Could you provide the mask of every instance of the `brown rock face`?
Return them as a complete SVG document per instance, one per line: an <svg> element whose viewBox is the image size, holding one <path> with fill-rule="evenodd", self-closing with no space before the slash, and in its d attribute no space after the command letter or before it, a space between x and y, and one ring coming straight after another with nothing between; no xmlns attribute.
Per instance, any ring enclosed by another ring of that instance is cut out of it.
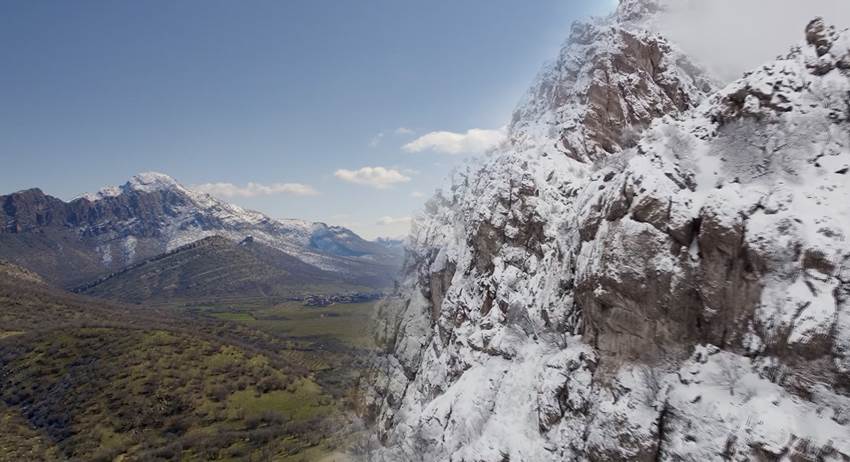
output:
<svg viewBox="0 0 850 462"><path fill-rule="evenodd" d="M637 228L623 223L615 223L606 236L606 241L618 244L609 248L601 247L601 271L589 273L578 279L575 291L577 304L582 311L585 322L583 337L590 344L595 346L603 357L618 357L623 359L652 361L664 355L677 356L684 353L683 344L700 338L701 324L701 308L694 285L686 280L687 276L677 275L664 267L669 257L680 267L689 269L687 252L680 251L670 237L648 225L641 225ZM670 247L675 245L678 255L673 255Z"/></svg>
<svg viewBox="0 0 850 462"><path fill-rule="evenodd" d="M443 300L454 276L455 270L455 265L452 263L442 270L429 275L428 290L425 297L431 301L431 318L432 322L436 322L440 315L442 308Z"/></svg>
<svg viewBox="0 0 850 462"><path fill-rule="evenodd" d="M593 80L587 92L588 111L579 122L586 135L582 145L566 136L561 137L562 147L567 155L577 160L599 161L611 154L634 145L638 133L648 126L651 121L662 115L683 111L693 106L694 102L687 92L683 91L681 82L666 75L666 63L664 58L670 53L669 45L660 37L641 37L620 29L617 39L624 45L619 52L599 55L593 63Z"/></svg>
<svg viewBox="0 0 850 462"><path fill-rule="evenodd" d="M64 202L58 199L46 195L39 189L30 189L5 196L0 196L0 204L3 212L0 216L1 232L18 233L29 231L46 226L61 226L66 222L67 212Z"/></svg>
<svg viewBox="0 0 850 462"><path fill-rule="evenodd" d="M761 295L760 272L764 269L759 267L758 258L754 251L744 246L744 224L740 222L729 224L721 222L711 212L701 215L701 227L698 239L701 259L695 283L698 288L701 304L700 311L702 315L701 324L703 335L702 341L725 347L740 346L741 337L746 331L747 321L752 317Z"/></svg>
<svg viewBox="0 0 850 462"><path fill-rule="evenodd" d="M572 159L589 163L602 161L612 154L634 145L639 133L659 116L678 113L694 107L714 86L698 67L691 63L660 36L628 27L604 27L591 23L574 25L566 50L553 65L542 73L527 95L527 101L515 111L510 129L510 138L514 144L521 146L532 136L536 124L548 125L558 139L556 148ZM657 5L647 3L622 7L627 14L623 21L627 24L630 16L640 17L651 12Z"/></svg>
<svg viewBox="0 0 850 462"><path fill-rule="evenodd" d="M664 357L681 355L694 343L708 343L735 351L743 350L746 335L761 301L765 274L782 271L799 260L803 269L811 269L828 276L834 273L836 267L822 252L812 249L805 251L793 246L786 252L777 252L771 247L759 248L747 244L746 231L748 216L742 213L737 220L719 216L713 207L701 210L697 218L676 226L669 209L674 198L643 195L630 202L629 214L618 214L606 223L604 234L598 232L586 245L595 245L599 268L581 274L576 278L575 299L585 321L583 335L585 341L599 349L600 355L610 358L651 361ZM584 220L598 225L608 205L602 204ZM771 348L784 349L784 339L776 339ZM792 237L795 231L789 222L787 233ZM617 205L622 198L615 196L610 204ZM623 190L633 190L635 186L626 186ZM821 348L820 355L829 350Z"/></svg>

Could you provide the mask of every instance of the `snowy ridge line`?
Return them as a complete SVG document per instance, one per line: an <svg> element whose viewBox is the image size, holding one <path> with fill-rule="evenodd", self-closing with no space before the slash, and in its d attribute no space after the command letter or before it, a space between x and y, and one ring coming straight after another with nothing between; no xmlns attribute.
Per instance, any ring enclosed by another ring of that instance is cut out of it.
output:
<svg viewBox="0 0 850 462"><path fill-rule="evenodd" d="M240 240L247 236L238 228L252 228L259 225L270 229L252 229L250 234L263 243L296 256L305 262L327 271L343 272L348 270L339 266L338 259L347 257L331 257L315 251L308 250L311 237L315 232L326 229L335 232L351 232L343 228L296 219L274 219L259 212L247 210L232 204L219 200L208 194L196 192L183 186L168 175L155 172L146 172L134 176L121 187L107 187L94 194L87 194L80 197L93 202L116 197L125 192L171 192L184 195L192 200L170 223L166 223L163 231L167 238L166 251L171 251L188 244L213 235L223 235L231 239ZM199 211L225 224L237 228L233 230L221 229L192 229L191 223Z"/></svg>

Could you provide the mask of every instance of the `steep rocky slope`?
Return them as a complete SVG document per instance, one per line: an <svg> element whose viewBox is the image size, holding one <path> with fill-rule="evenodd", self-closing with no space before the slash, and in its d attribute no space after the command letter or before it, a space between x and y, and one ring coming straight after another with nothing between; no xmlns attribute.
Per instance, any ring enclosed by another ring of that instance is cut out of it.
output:
<svg viewBox="0 0 850 462"><path fill-rule="evenodd" d="M386 351L377 360L370 415L377 427L377 460L849 460L850 448L850 320L847 233L850 228L850 33L838 33L816 20L806 28L806 41L782 58L719 90L663 38L641 29L658 5L653 2L626 0L612 17L576 26L555 64L546 68L515 115L509 141L479 165L456 174L450 190L434 198L413 232L410 260L399 295L383 305L378 336Z"/></svg>
<svg viewBox="0 0 850 462"><path fill-rule="evenodd" d="M31 189L0 197L0 256L36 272L53 282L70 287L88 282L99 276L117 271L131 264L175 249L208 236L218 235L240 242L248 237L290 255L316 270L361 277L362 284L378 287L391 285L401 259L401 252L364 240L348 229L297 220L276 220L257 212L248 211L184 187L165 174L145 173L136 176L121 187L110 187L66 203L37 189Z"/></svg>

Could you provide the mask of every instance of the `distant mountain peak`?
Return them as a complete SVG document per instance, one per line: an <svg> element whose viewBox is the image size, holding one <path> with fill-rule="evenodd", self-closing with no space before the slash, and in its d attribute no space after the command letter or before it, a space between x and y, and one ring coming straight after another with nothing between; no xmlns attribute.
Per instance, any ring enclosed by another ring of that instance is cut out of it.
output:
<svg viewBox="0 0 850 462"><path fill-rule="evenodd" d="M133 176L127 184L127 186L137 190L149 191L174 189L177 188L185 189L173 178L165 174L157 172L143 172Z"/></svg>
<svg viewBox="0 0 850 462"><path fill-rule="evenodd" d="M116 197L127 191L152 192L168 190L177 190L187 194L189 191L173 178L168 175L157 172L143 172L132 176L123 186L107 186L94 193L87 193L78 197L92 202L96 202L106 198Z"/></svg>

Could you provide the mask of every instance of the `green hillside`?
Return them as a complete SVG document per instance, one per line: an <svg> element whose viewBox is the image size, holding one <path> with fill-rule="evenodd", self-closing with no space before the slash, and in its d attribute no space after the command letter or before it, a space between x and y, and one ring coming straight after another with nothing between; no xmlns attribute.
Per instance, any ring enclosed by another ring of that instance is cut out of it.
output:
<svg viewBox="0 0 850 462"><path fill-rule="evenodd" d="M301 340L200 313L162 308L119 306L53 289L40 283L0 270L0 368L0 461L45 460L299 460L309 454L309 460L344 446L351 437L346 429L347 378L328 377L328 366L340 364L341 354Z"/></svg>

